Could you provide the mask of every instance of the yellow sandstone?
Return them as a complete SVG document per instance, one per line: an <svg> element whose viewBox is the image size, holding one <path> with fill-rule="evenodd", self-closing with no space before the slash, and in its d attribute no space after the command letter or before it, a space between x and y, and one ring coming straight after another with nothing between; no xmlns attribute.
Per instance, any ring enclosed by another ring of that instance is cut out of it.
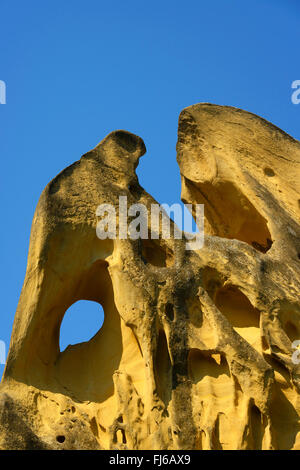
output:
<svg viewBox="0 0 300 470"><path fill-rule="evenodd" d="M96 234L97 219L96 210L100 204L118 205L119 196L127 196L128 204L143 203L149 209L156 201L140 186L135 172L139 159L146 152L143 140L125 131L113 131L98 146L62 172L48 184L41 196L33 219L26 276L15 318L7 363L0 390L0 449L300 449L300 373L294 341L300 338L300 143L262 118L236 108L198 103L182 111L179 120L177 155L182 181L182 201L193 204L205 204L205 240L203 249L186 251L184 239L100 240ZM65 313L72 304L81 299L96 301L103 306L105 316L104 325L90 341L71 346L61 353L59 347L60 326Z"/></svg>

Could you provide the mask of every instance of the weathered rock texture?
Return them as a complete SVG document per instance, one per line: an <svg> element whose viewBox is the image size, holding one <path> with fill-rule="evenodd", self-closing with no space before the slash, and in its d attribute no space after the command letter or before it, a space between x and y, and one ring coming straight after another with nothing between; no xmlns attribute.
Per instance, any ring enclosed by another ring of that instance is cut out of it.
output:
<svg viewBox="0 0 300 470"><path fill-rule="evenodd" d="M300 368L292 362L292 342L300 337L300 225L300 143L261 118L238 109L207 104L200 104L184 109L179 118L178 159L182 180L182 199L188 203L205 203L205 245L200 251L185 251L185 240L99 240L96 235L96 207L103 202L118 205L119 195L127 195L129 204L140 202L150 208L153 198L139 185L135 171L139 159L146 151L141 138L124 131L113 131L97 146L51 181L41 195L33 221L26 277L17 310L6 369L1 387L0 424L0 447L7 449L300 449ZM62 353L59 349L60 324L67 309L79 299L95 300L104 307L105 319L102 329L88 342L70 346Z"/></svg>

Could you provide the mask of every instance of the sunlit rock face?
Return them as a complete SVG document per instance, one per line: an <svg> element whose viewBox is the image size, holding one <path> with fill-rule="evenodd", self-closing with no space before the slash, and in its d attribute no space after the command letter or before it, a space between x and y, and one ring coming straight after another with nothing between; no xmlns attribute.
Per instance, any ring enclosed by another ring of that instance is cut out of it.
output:
<svg viewBox="0 0 300 470"><path fill-rule="evenodd" d="M193 204L205 204L205 244L200 250L186 250L186 239L164 239L160 230L158 239L98 239L96 232L97 221L96 208L103 203L118 206L120 196L127 196L128 205L143 203L148 209L156 202L139 184L135 171L139 159L145 152L144 142L138 137L124 131L111 132L100 144L58 175L43 191L33 219L26 276L16 314L8 358L0 395L0 448L5 449L300 449L299 396L300 369L293 343L300 338L300 143L260 117L238 109L199 103L182 111L179 120L177 155L182 181L182 201ZM73 303L82 299L96 301L103 306L105 317L103 327L90 341L59 350L59 331L64 314Z"/></svg>

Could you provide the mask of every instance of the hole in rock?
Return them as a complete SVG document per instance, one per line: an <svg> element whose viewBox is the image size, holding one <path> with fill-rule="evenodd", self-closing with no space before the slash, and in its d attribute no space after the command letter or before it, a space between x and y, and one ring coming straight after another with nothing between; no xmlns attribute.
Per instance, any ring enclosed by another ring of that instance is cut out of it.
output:
<svg viewBox="0 0 300 470"><path fill-rule="evenodd" d="M215 354L206 351L202 351L193 348L189 352L188 359L189 371L189 375L193 382L196 383L208 378L212 379L213 378L225 383L230 376L229 367L225 357L217 353Z"/></svg>
<svg viewBox="0 0 300 470"><path fill-rule="evenodd" d="M224 276L215 269L210 267L205 267L202 272L203 286L212 300L215 301L215 297L217 292L221 288L225 281L225 280Z"/></svg>
<svg viewBox="0 0 300 470"><path fill-rule="evenodd" d="M165 404L166 408L171 398L172 370L172 366L170 357L168 347L167 339L164 331L160 329L157 342L157 346L154 366L155 378L157 389L158 394L161 399Z"/></svg>
<svg viewBox="0 0 300 470"><path fill-rule="evenodd" d="M300 325L299 312L300 314L299 304L291 304L284 300L281 304L281 308L279 314L279 318L281 327L283 331L286 335L292 344L295 340L300 340ZM274 344L273 349L274 351Z"/></svg>
<svg viewBox="0 0 300 470"><path fill-rule="evenodd" d="M56 438L57 442L62 443L65 441L65 436L61 435L60 435L56 436Z"/></svg>
<svg viewBox="0 0 300 470"><path fill-rule="evenodd" d="M271 177L275 176L275 173L271 168L267 167L265 168L264 169L264 174L267 176Z"/></svg>
<svg viewBox="0 0 300 470"><path fill-rule="evenodd" d="M206 234L243 241L252 246L259 251L266 253L271 247L272 243L272 239L266 220L248 198L241 191L235 184L229 181L218 181L214 184L208 183L195 183L185 178L186 189L185 190L184 202L191 202L205 205L204 219L205 217L204 230Z"/></svg>
<svg viewBox="0 0 300 470"><path fill-rule="evenodd" d="M175 320L174 319L174 309L172 304L171 303L167 303L166 306L165 311L167 318L171 321Z"/></svg>
<svg viewBox="0 0 300 470"><path fill-rule="evenodd" d="M98 427L97 422L94 416L90 421L90 427L93 434L97 437L98 437Z"/></svg>
<svg viewBox="0 0 300 470"><path fill-rule="evenodd" d="M292 342L299 339L300 335L299 336L299 331L296 325L291 321L287 321L284 327L284 329L291 342Z"/></svg>
<svg viewBox="0 0 300 470"><path fill-rule="evenodd" d="M242 337L257 350L261 352L260 320L260 312L255 308L252 305L248 299L237 287L230 285L222 288L217 292L215 301L217 307L227 319L237 333Z"/></svg>
<svg viewBox="0 0 300 470"><path fill-rule="evenodd" d="M173 255L170 250L166 247L161 245L159 240L153 240L147 239L142 241L142 256L146 262L154 266L160 267L164 267L169 266L173 264Z"/></svg>
<svg viewBox="0 0 300 470"><path fill-rule="evenodd" d="M60 330L60 351L64 351L69 345L73 345L79 343L88 341L97 334L99 330L102 326L104 321L104 312L102 307L98 302L81 300L74 303L66 312L63 319Z"/></svg>
<svg viewBox="0 0 300 470"><path fill-rule="evenodd" d="M122 356L129 349L135 362L135 370L140 370L142 358L133 336L131 328L124 325L114 301L114 295L111 278L107 268L107 263L97 259L86 271L82 272L80 278L69 295L69 303L61 306L53 320L54 326L52 336L52 354L55 361L55 376L65 390L72 391L72 398L80 401L89 401L102 403L114 394L113 373L119 369ZM59 354L59 345L60 325L61 327L61 349L71 343L77 343ZM107 428L111 423L101 418L101 424ZM80 312L76 314L75 309L81 307ZM103 323L103 313L101 305L105 314ZM87 310L91 305L92 311ZM126 361L126 365L132 360Z"/></svg>
<svg viewBox="0 0 300 470"><path fill-rule="evenodd" d="M125 431L122 429L118 429L116 434L117 438L117 442L121 444L126 444L127 441Z"/></svg>
<svg viewBox="0 0 300 470"><path fill-rule="evenodd" d="M251 449L254 450L261 450L262 448L262 443L264 432L261 413L257 406L253 405L252 405L250 409L250 420L251 432L252 442Z"/></svg>

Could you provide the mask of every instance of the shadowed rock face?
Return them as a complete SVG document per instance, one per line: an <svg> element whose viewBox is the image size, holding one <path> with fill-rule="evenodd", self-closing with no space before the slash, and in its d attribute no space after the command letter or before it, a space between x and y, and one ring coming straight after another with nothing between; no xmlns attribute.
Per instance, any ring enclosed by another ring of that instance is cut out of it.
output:
<svg viewBox="0 0 300 470"><path fill-rule="evenodd" d="M299 398L300 367L292 361L292 342L300 337L300 143L259 117L238 109L207 104L199 104L186 109L180 114L177 150L182 182L182 198L184 202L205 204L205 244L200 251L186 251L186 240L119 240L100 240L96 234L98 204L108 203L117 207L120 195L127 196L128 204L143 203L149 208L156 201L139 185L135 171L139 159L146 151L141 138L124 131L116 131L108 135L98 146L59 174L43 191L33 219L26 276L16 315L7 364L0 391L0 448L7 449L300 449ZM65 312L75 302L82 299L97 301L104 307L105 319L102 329L88 342L70 346L62 353L59 349L59 329Z"/></svg>

